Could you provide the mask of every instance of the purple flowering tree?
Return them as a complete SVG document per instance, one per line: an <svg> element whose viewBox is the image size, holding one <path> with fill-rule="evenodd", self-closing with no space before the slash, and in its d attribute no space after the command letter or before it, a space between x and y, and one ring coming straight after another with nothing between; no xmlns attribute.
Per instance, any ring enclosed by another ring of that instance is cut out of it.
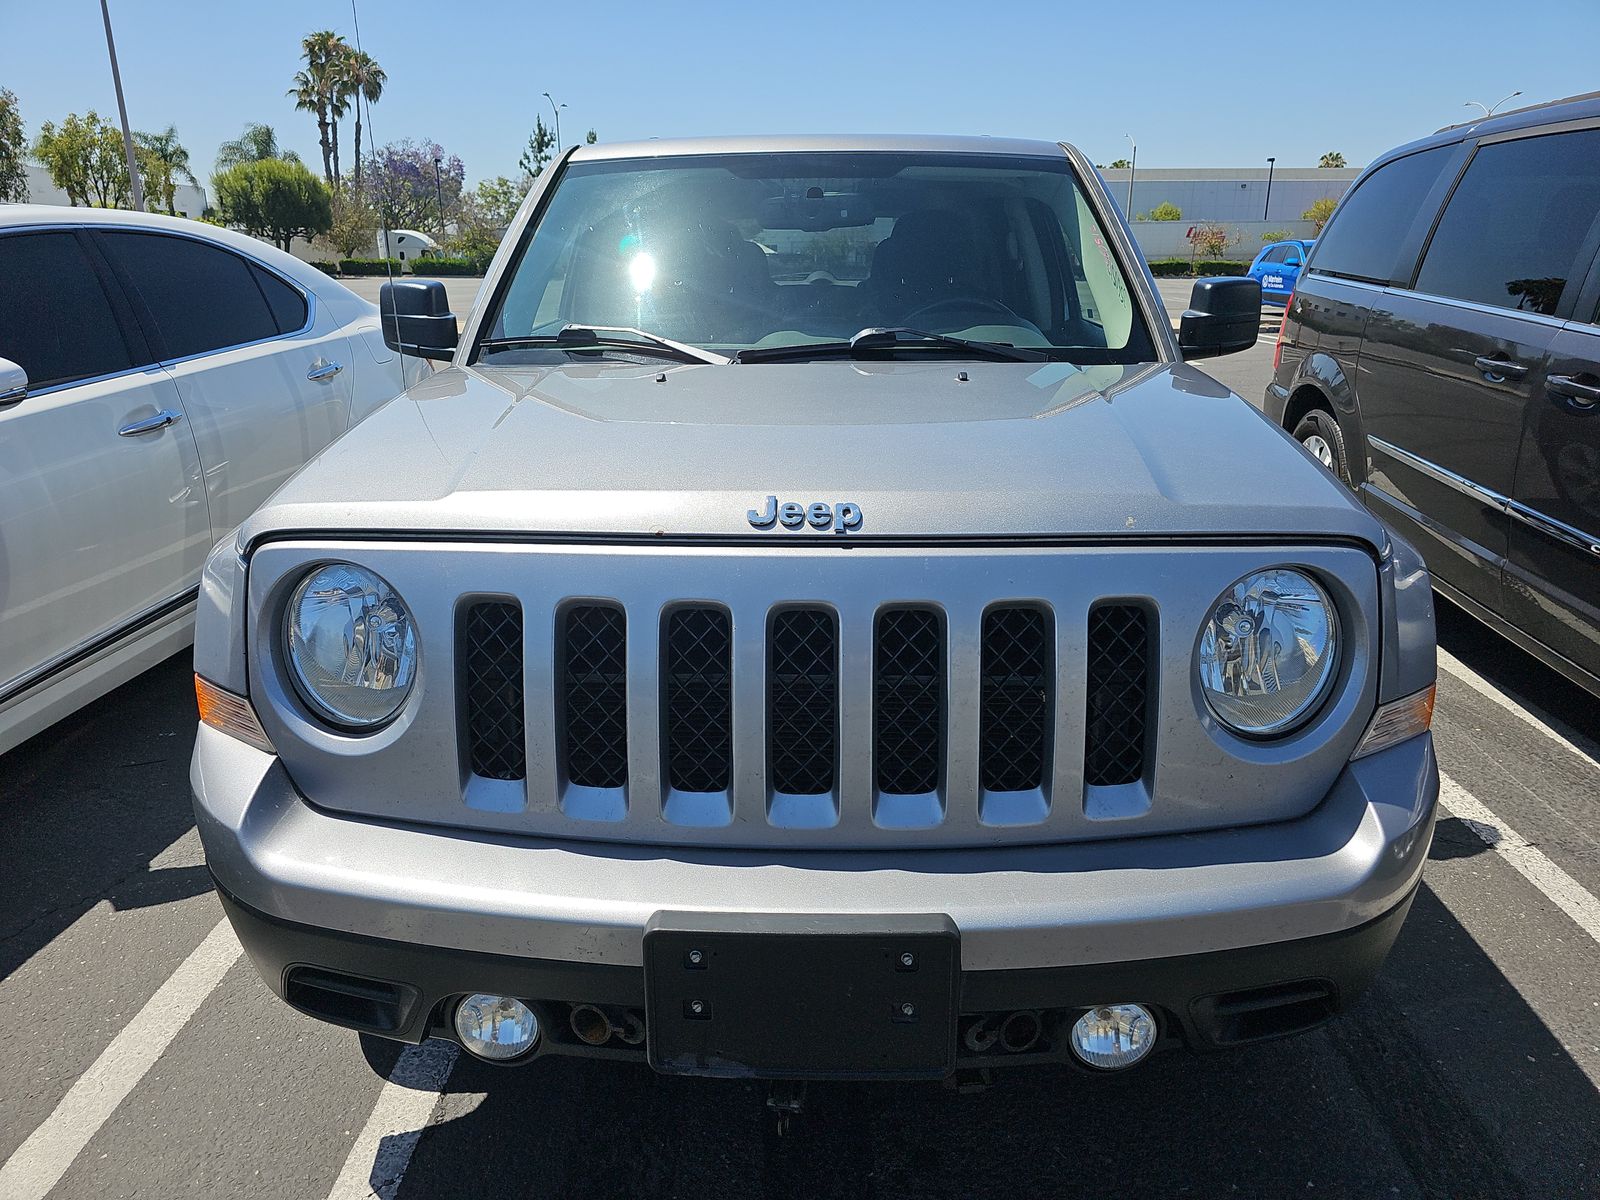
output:
<svg viewBox="0 0 1600 1200"><path fill-rule="evenodd" d="M446 154L437 143L407 139L376 148L361 178L367 203L386 228L415 230L437 233L458 207L464 184L464 165L458 156Z"/></svg>

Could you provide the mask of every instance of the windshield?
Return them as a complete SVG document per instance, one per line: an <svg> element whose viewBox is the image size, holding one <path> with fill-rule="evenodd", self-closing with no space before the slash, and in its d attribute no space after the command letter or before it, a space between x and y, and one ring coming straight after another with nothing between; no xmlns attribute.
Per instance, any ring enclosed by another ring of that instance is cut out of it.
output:
<svg viewBox="0 0 1600 1200"><path fill-rule="evenodd" d="M744 349L838 343L868 328L911 329L1040 350L1048 357L1089 364L1149 361L1156 356L1127 280L1065 158L858 152L707 155L572 164L565 168L537 225L518 251L487 327L486 340L527 339L481 350L496 360L561 360L572 355L629 353L614 337L584 347L569 336L559 348L554 338L567 325L633 330L730 355ZM874 343L875 354L973 356L949 341L907 338Z"/></svg>

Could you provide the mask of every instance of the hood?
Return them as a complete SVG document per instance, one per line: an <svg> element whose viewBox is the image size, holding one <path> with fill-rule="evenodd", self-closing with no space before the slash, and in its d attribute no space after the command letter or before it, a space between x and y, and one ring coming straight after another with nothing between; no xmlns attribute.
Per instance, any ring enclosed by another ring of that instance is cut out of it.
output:
<svg viewBox="0 0 1600 1200"><path fill-rule="evenodd" d="M777 501L856 505L861 521L848 538L939 536L1345 536L1383 546L1382 528L1335 480L1254 409L1204 373L1184 365L1105 366L930 362L640 366L617 362L443 370L398 397L307 464L240 530L243 545L276 533L330 530L737 537L799 540L842 536L808 527L753 529L747 514Z"/></svg>

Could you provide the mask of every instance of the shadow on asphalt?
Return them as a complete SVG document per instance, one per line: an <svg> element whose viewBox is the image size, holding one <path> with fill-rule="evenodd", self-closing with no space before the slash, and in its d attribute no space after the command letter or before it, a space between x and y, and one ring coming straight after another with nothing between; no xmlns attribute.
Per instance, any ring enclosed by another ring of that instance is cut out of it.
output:
<svg viewBox="0 0 1600 1200"><path fill-rule="evenodd" d="M197 720L192 689L192 657L186 652L173 657L0 757L0 978L4 978L102 899L123 910L188 898L211 889L204 867L150 868L150 861L194 826L187 775Z"/></svg>

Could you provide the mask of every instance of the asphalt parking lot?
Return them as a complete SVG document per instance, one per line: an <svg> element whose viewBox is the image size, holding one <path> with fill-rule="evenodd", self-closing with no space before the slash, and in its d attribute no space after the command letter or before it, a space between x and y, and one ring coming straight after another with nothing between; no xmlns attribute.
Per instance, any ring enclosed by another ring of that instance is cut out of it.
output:
<svg viewBox="0 0 1600 1200"><path fill-rule="evenodd" d="M1410 1197L1600 1196L1600 704L1443 604L1436 742L1447 783L1428 874L1391 960L1353 1014L1314 1034L1219 1056L1162 1055L1122 1077L1046 1068L1000 1076L989 1091L962 1095L934 1085L813 1085L807 1113L780 1139L759 1085L660 1078L643 1069L554 1059L518 1069L488 1068L436 1043L420 1050L374 1049L370 1066L357 1037L298 1016L271 996L221 920L190 818L187 775L195 718L188 662L175 657L0 760L0 1198L132 1197L841 1196L849 1197L1183 1195ZM1276 323L1264 322L1260 345L1206 368L1255 403L1265 387ZM1163 289L1176 312L1187 288Z"/></svg>

